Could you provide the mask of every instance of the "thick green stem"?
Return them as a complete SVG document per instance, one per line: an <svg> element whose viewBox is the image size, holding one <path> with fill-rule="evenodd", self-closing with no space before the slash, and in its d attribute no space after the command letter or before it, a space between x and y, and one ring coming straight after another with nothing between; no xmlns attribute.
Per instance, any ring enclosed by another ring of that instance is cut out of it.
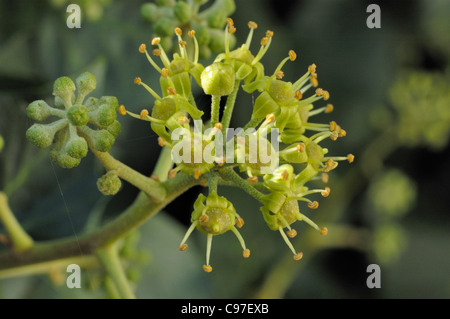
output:
<svg viewBox="0 0 450 319"><path fill-rule="evenodd" d="M150 198L145 194L141 192L132 205L118 217L94 232L77 237L72 237L48 242L36 243L30 249L21 252L13 251L9 251L0 255L0 278L4 272L20 267L58 260L66 258L83 256L95 254L98 249L104 246L112 243L121 238L138 227L162 209L168 204L188 189L194 186L205 182L204 179L195 180L192 176L180 173L174 178L168 180L161 184L167 189L167 196L161 201L156 201Z"/></svg>
<svg viewBox="0 0 450 319"><path fill-rule="evenodd" d="M210 195L212 192L218 193L217 192L219 177L216 171L210 171L207 176L208 178L208 183L209 191Z"/></svg>
<svg viewBox="0 0 450 319"><path fill-rule="evenodd" d="M117 248L116 243L114 243L101 248L97 251L97 255L104 267L108 273L111 279L114 283L121 297L125 299L136 299L127 279L121 263Z"/></svg>
<svg viewBox="0 0 450 319"><path fill-rule="evenodd" d="M219 121L219 117L220 107L221 96L212 96L211 99L211 127L214 127L216 123L220 122Z"/></svg>
<svg viewBox="0 0 450 319"><path fill-rule="evenodd" d="M261 201L262 197L264 194L260 192L256 189L247 181L242 178L231 168L226 168L219 170L220 175L225 179L230 181L234 183L239 187L245 191L250 195L259 201Z"/></svg>
<svg viewBox="0 0 450 319"><path fill-rule="evenodd" d="M221 122L222 124L222 133L225 138L226 136L226 131L230 124L231 119L233 112L238 91L239 91L240 81L241 80L235 80L235 85L232 92L227 98L227 100Z"/></svg>
<svg viewBox="0 0 450 319"><path fill-rule="evenodd" d="M33 246L33 240L25 231L21 226L15 217L10 208L8 204L7 196L2 192L0 192L0 220L4 225L9 235L15 251L18 252L25 251L29 249Z"/></svg>

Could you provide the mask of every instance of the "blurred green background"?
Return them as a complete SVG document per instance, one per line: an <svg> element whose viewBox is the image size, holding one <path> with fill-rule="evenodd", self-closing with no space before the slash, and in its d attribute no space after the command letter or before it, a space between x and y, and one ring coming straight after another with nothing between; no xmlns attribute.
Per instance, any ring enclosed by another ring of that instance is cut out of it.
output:
<svg viewBox="0 0 450 319"><path fill-rule="evenodd" d="M294 225L299 234L294 243L305 254L301 262L295 262L280 236L265 225L257 202L238 189L220 188L220 193L229 199L246 222L241 232L252 252L251 259L242 259L238 241L229 233L214 239L212 257L213 273L205 274L202 269L206 240L203 234L195 231L189 241L189 250L181 254L177 248L189 223L192 205L202 188L198 187L187 192L139 229L138 254L125 260L135 281L137 298L450 298L449 209L450 153L448 143L450 124L449 62L450 52L450 2L446 0L385 1L319 0L278 1L274 0L238 0L234 16L238 44L246 40L248 20L258 22L257 39L267 28L275 32L271 48L262 61L270 74L291 48L299 58L285 67L285 80L296 81L312 63L318 65L319 84L330 92L335 112L317 117L320 122L337 121L348 133L346 137L326 145L333 155L356 154L355 164L342 163L330 175L331 196L320 200L319 210L311 213L312 218L330 229L327 238L311 232L304 223ZM133 201L138 191L128 184L113 198L106 198L96 189L96 180L104 171L91 154L75 169L65 170L51 164L46 150L40 151L25 140L25 131L33 122L26 117L26 105L37 99L51 100L53 80L64 75L75 77L86 70L95 74L99 84L93 96L114 95L130 110L137 111L153 104L153 98L132 82L137 75L155 88L160 78L137 49L141 42L150 43L153 28L140 17L140 7L147 1L57 1L0 0L0 133L6 144L0 155L0 188L8 193L12 209L34 239L45 240L81 233L117 215ZM68 289L64 284L65 273L17 278L0 279L0 298L104 298L101 270L83 270L83 289ZM119 117L124 129L110 152L118 159L145 174L151 173L160 150L155 135L145 123L126 117ZM232 121L235 127L243 126L250 117L253 96L240 94ZM67 29L66 8L69 3L79 3L83 11L81 29ZM381 6L381 29L368 29L366 7L372 2ZM381 289L368 289L366 266L374 263L381 265ZM208 111L208 99L197 91L197 104ZM0 253L7 248L0 243Z"/></svg>

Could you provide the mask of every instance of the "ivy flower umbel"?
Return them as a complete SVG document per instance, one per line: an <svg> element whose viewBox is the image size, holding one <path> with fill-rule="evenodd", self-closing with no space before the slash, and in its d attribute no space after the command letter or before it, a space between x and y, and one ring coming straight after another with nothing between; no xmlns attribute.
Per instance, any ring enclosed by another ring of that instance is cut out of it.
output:
<svg viewBox="0 0 450 319"><path fill-rule="evenodd" d="M85 72L76 79L75 84L69 77L60 77L54 82L53 93L55 100L55 107L51 107L44 100L38 100L29 104L27 108L28 115L31 119L41 122L53 117L59 118L59 120L44 124L38 123L34 124L27 130L26 135L29 141L38 147L43 148L51 147L50 154L52 161L64 168L71 168L79 165L81 159L87 155L88 145L86 138L90 141L92 148L104 153L110 149L121 130L121 124L115 119L119 105L117 98L110 96L104 96L99 99L91 97L85 101L85 97L96 88L96 79L93 74ZM77 94L74 93L77 88Z"/></svg>

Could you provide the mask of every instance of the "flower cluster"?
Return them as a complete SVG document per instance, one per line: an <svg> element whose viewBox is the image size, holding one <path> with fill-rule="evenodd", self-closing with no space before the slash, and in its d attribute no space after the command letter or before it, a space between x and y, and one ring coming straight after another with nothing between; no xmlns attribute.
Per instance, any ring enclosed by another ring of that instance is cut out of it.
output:
<svg viewBox="0 0 450 319"><path fill-rule="evenodd" d="M85 100L86 96L96 88L96 77L92 74L87 72L80 75L76 80L76 85L69 77L60 77L54 82L53 93L55 97L54 108L49 105L43 100L38 100L29 104L27 108L28 117L36 121L41 122L53 117L60 118L48 123L35 123L27 130L26 135L29 141L38 147L43 148L51 147L50 154L52 161L64 168L75 168L87 154L89 146L101 152L109 151L121 129L120 123L116 120L117 112L119 106L117 98L112 96L105 96L98 98L91 97ZM77 88L77 94L74 93Z"/></svg>
<svg viewBox="0 0 450 319"><path fill-rule="evenodd" d="M319 113L329 113L333 111L331 103L315 109L314 103L331 98L329 92L319 87L315 63L309 66L307 72L294 82L285 81L282 69L287 62L296 60L297 54L291 49L272 74L267 74L261 61L266 54L272 42L274 34L269 29L265 34L256 53L252 52L251 45L257 25L254 21L247 23L250 31L246 41L239 48L232 50L232 35L237 31L232 18L227 18L223 35L224 49L210 65L204 66L199 63L199 43L196 30L189 30L188 35L192 41L193 52L188 51L188 45L183 36L183 30L177 26L174 30L178 43L179 51L170 59L161 44L161 37L155 37L152 41L153 49L150 54L145 44L141 44L139 51L144 54L160 75L161 96L138 77L134 82L143 87L156 99L151 114L146 108L137 113L129 112L122 104L119 108L119 112L150 122L153 130L159 137L159 145L172 148L172 159L177 153L181 159L169 173L171 179L179 172L192 175L197 179L204 175L208 178L209 196L200 195L195 204L191 219L192 224L179 246L182 251L187 249L186 241L195 228L207 235L207 247L205 271L210 272L212 268L209 262L212 237L231 230L237 237L243 249L243 257L249 257L250 253L235 226L239 228L245 223L230 202L217 194L217 185L221 183L231 183L241 187L260 201L262 214L270 229L279 231L294 255L295 260L301 259L303 254L296 251L288 237L294 238L297 233L291 226L295 221L304 221L325 236L328 231L326 227L320 227L300 211L299 201L307 202L308 209L317 209L319 203L308 198L318 192L325 198L330 194L330 188L310 189L306 184L320 175L325 183L328 178L327 173L336 168L339 161L353 162L354 155L327 157L328 149L318 145L326 139L335 140L347 134L334 120L327 124L314 123L310 120ZM248 134L229 135L229 126L237 94L240 88L250 94L260 92L254 103L251 119L244 128ZM211 95L211 120L202 122L203 112L198 109L191 90L192 77L206 95ZM226 96L226 104L220 120L220 100ZM212 160L208 161L200 155L205 152L211 155ZM245 179L234 171L236 167L249 178ZM216 141L226 141L227 152L224 157L224 145ZM162 67L155 61L154 56L161 58ZM292 164L302 168L297 174ZM262 150L272 159L276 157L275 161L268 160ZM259 191L253 186L258 181ZM312 95L306 95L311 88ZM194 127L189 124L194 119ZM232 151L228 152L229 144ZM259 182L261 176L264 182Z"/></svg>
<svg viewBox="0 0 450 319"><path fill-rule="evenodd" d="M152 24L153 27L154 37L159 37L165 50L172 50L173 44L172 32L177 26L185 32L192 29L196 30L199 49L200 58L209 58L212 53L218 53L224 50L223 33L223 29L226 17L232 14L235 10L235 4L234 0L216 0L206 10L200 10L201 6L209 0L190 0L186 1L178 0L156 0L156 3L149 2L141 6L141 14L144 20ZM232 43L236 42L233 36Z"/></svg>

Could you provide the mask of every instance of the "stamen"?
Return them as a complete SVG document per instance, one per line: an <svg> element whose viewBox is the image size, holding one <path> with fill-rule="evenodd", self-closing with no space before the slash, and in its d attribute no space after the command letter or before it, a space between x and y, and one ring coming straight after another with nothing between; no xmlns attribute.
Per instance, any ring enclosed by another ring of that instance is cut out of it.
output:
<svg viewBox="0 0 450 319"><path fill-rule="evenodd" d="M331 121L329 126L329 130L332 131L336 131L337 125L338 124L334 121Z"/></svg>
<svg viewBox="0 0 450 319"><path fill-rule="evenodd" d="M188 247L188 245L186 244L184 244L180 246L179 249L181 251L186 251Z"/></svg>
<svg viewBox="0 0 450 319"><path fill-rule="evenodd" d="M325 227L324 227L320 229L320 234L323 235L327 235L328 233L328 229Z"/></svg>
<svg viewBox="0 0 450 319"><path fill-rule="evenodd" d="M269 124L275 121L275 119L276 119L274 114L270 113L271 114L266 115L265 124Z"/></svg>
<svg viewBox="0 0 450 319"><path fill-rule="evenodd" d="M353 162L355 158L356 157L352 154L348 154L347 157L347 159L349 163L353 163Z"/></svg>
<svg viewBox="0 0 450 319"><path fill-rule="evenodd" d="M278 70L275 74L276 78L278 79L282 79L284 76L284 72L282 70Z"/></svg>
<svg viewBox="0 0 450 319"><path fill-rule="evenodd" d="M318 231L320 230L317 224L313 222L313 221L303 214L300 213L301 218L300 220L304 221L312 227Z"/></svg>
<svg viewBox="0 0 450 319"><path fill-rule="evenodd" d="M256 23L253 21L249 21L248 23L248 27L252 30L257 29L258 26L257 23Z"/></svg>
<svg viewBox="0 0 450 319"><path fill-rule="evenodd" d="M248 183L253 184L257 182L258 182L258 176L252 176L247 179Z"/></svg>
<svg viewBox="0 0 450 319"><path fill-rule="evenodd" d="M287 170L284 170L281 174L281 180L287 180L289 176L289 172L288 174Z"/></svg>
<svg viewBox="0 0 450 319"><path fill-rule="evenodd" d="M203 265L203 269L204 271L210 273L208 272L212 272L212 267L209 265Z"/></svg>
<svg viewBox="0 0 450 319"><path fill-rule="evenodd" d="M228 27L234 26L234 22L232 18L228 17L226 20Z"/></svg>
<svg viewBox="0 0 450 319"><path fill-rule="evenodd" d="M314 87L318 87L319 83L318 82L317 75L316 73L312 73L310 77L310 81L312 86Z"/></svg>
<svg viewBox="0 0 450 319"><path fill-rule="evenodd" d="M149 114L148 110L144 109L140 112L140 117L141 119L145 119Z"/></svg>
<svg viewBox="0 0 450 319"><path fill-rule="evenodd" d="M295 254L293 258L295 259L293 260L300 261L298 260L302 259L303 255L303 252L298 252L300 253Z"/></svg>
<svg viewBox="0 0 450 319"><path fill-rule="evenodd" d="M240 217L237 217L236 220L236 224L238 228L242 228L244 224L244 220Z"/></svg>
<svg viewBox="0 0 450 319"><path fill-rule="evenodd" d="M177 93L175 89L171 87L170 86L167 90L167 93L170 95L176 95Z"/></svg>
<svg viewBox="0 0 450 319"><path fill-rule="evenodd" d="M141 83L141 78L140 77L136 77L134 80L134 84L140 85Z"/></svg>
<svg viewBox="0 0 450 319"><path fill-rule="evenodd" d="M236 32L236 28L234 26L230 26L228 29L228 33L230 34L234 34Z"/></svg>
<svg viewBox="0 0 450 319"><path fill-rule="evenodd" d="M153 45L157 45L159 44L161 39L159 38L161 37L155 37L154 39L153 37L151 44Z"/></svg>
<svg viewBox="0 0 450 319"><path fill-rule="evenodd" d="M285 233L284 232L281 226L279 226L279 231L282 237L289 248L293 253L295 257L296 254L297 256L297 253L294 248L292 244L289 240Z"/></svg>
<svg viewBox="0 0 450 319"><path fill-rule="evenodd" d="M199 219L201 221L199 222L206 223L209 219L208 215L204 214L202 214Z"/></svg>
<svg viewBox="0 0 450 319"><path fill-rule="evenodd" d="M295 51L291 50L289 52L289 56L291 61L295 61L297 57L297 53L296 55Z"/></svg>
<svg viewBox="0 0 450 319"><path fill-rule="evenodd" d="M197 225L198 222L196 221L191 224L191 225L188 229L179 246L179 250L181 251L185 251L187 249L187 245L185 243Z"/></svg>
<svg viewBox="0 0 450 319"><path fill-rule="evenodd" d="M330 191L331 191L330 187L325 187L325 190L321 192L321 195L324 197L328 197L330 195Z"/></svg>
<svg viewBox="0 0 450 319"><path fill-rule="evenodd" d="M146 45L145 44L141 44L139 47L139 52L141 53L145 53L146 49Z"/></svg>
<svg viewBox="0 0 450 319"><path fill-rule="evenodd" d="M323 97L325 101L329 99L330 97L330 95L328 91L324 90L323 93Z"/></svg>
<svg viewBox="0 0 450 319"><path fill-rule="evenodd" d="M127 112L124 105L122 105L124 104L120 105L118 110L119 114L124 116L125 114L126 116Z"/></svg>
<svg viewBox="0 0 450 319"><path fill-rule="evenodd" d="M271 38L273 37L274 33L273 31L267 30L266 33L266 37Z"/></svg>
<svg viewBox="0 0 450 319"><path fill-rule="evenodd" d="M161 71L161 76L165 78L167 78L169 75L169 70L166 68L162 68Z"/></svg>
<svg viewBox="0 0 450 319"><path fill-rule="evenodd" d="M178 27L177 26L174 30L175 34L178 36L182 36L182 29Z"/></svg>
<svg viewBox="0 0 450 319"><path fill-rule="evenodd" d="M239 232L236 228L236 227L232 226L234 227L231 227L232 232L234 233L238 240L244 252L245 251L247 250L244 239L243 238ZM245 259L246 258L244 254Z"/></svg>
<svg viewBox="0 0 450 319"><path fill-rule="evenodd" d="M262 46L266 46L269 42L269 38L267 37L263 37L265 38L262 38L260 43L261 45Z"/></svg>
<svg viewBox="0 0 450 319"><path fill-rule="evenodd" d="M306 147L304 143L299 143L297 146L297 151L300 153L304 152L305 148Z"/></svg>
<svg viewBox="0 0 450 319"><path fill-rule="evenodd" d="M223 127L222 123L219 122L215 124L215 128L220 131L221 131Z"/></svg>
<svg viewBox="0 0 450 319"><path fill-rule="evenodd" d="M160 137L158 137L158 142L159 146L163 147L164 146L166 141L165 140L164 138Z"/></svg>
<svg viewBox="0 0 450 319"><path fill-rule="evenodd" d="M177 123L184 124L191 122L188 120L190 119L185 116L180 116L182 117L178 117L177 121L179 122Z"/></svg>
<svg viewBox="0 0 450 319"><path fill-rule="evenodd" d="M192 38L194 38L196 31L195 30L191 30L189 31L188 32L188 36Z"/></svg>
<svg viewBox="0 0 450 319"><path fill-rule="evenodd" d="M206 259L206 266L208 266L210 267L206 270L204 265L204 270L208 272L208 270L210 271L212 270L212 268L209 264L210 258L210 254L211 250L212 242L213 235L211 234L207 234L207 242Z"/></svg>
<svg viewBox="0 0 450 319"><path fill-rule="evenodd" d="M314 64L310 65L308 68L308 72L311 74L316 72L316 65Z"/></svg>
<svg viewBox="0 0 450 319"><path fill-rule="evenodd" d="M292 229L286 232L289 237L291 238L295 238L297 235L297 233L295 229Z"/></svg>
<svg viewBox="0 0 450 319"><path fill-rule="evenodd" d="M136 77L134 81L134 83L138 85L142 85L155 99L160 100L161 98L160 96L147 85L143 82L142 81L140 77Z"/></svg>
<svg viewBox="0 0 450 319"><path fill-rule="evenodd" d="M297 100L301 100L303 96L301 91L299 90L298 89L295 93L295 97Z"/></svg>
<svg viewBox="0 0 450 319"><path fill-rule="evenodd" d="M196 64L198 63L199 53L199 45L197 40L195 36L195 30L190 30L188 33L189 37L193 38L194 42L194 64Z"/></svg>
<svg viewBox="0 0 450 319"><path fill-rule="evenodd" d="M158 48L152 50L152 54L156 56L161 56L161 50Z"/></svg>
<svg viewBox="0 0 450 319"><path fill-rule="evenodd" d="M348 134L347 133L344 129L340 129L338 132L339 137L344 137Z"/></svg>
<svg viewBox="0 0 450 319"><path fill-rule="evenodd" d="M249 48L251 43L254 31L257 27L257 24L255 22L251 21L248 24L249 29L250 27L250 31L245 44L247 48Z"/></svg>
<svg viewBox="0 0 450 319"><path fill-rule="evenodd" d="M325 113L330 113L334 110L334 106L331 104L329 104L326 106Z"/></svg>
<svg viewBox="0 0 450 319"><path fill-rule="evenodd" d="M249 249L245 249L243 252L243 257L245 258L249 258L250 256L250 250Z"/></svg>
<svg viewBox="0 0 450 319"><path fill-rule="evenodd" d="M168 175L169 179L175 178L175 177L177 174L178 170L176 169L171 169L170 171L169 169Z"/></svg>
<svg viewBox="0 0 450 319"><path fill-rule="evenodd" d="M198 180L200 178L201 174L202 174L200 169L196 169L194 173L194 179Z"/></svg>
<svg viewBox="0 0 450 319"><path fill-rule="evenodd" d="M319 207L319 203L317 201L313 201L313 202L307 204L307 206L311 209L317 209Z"/></svg>

